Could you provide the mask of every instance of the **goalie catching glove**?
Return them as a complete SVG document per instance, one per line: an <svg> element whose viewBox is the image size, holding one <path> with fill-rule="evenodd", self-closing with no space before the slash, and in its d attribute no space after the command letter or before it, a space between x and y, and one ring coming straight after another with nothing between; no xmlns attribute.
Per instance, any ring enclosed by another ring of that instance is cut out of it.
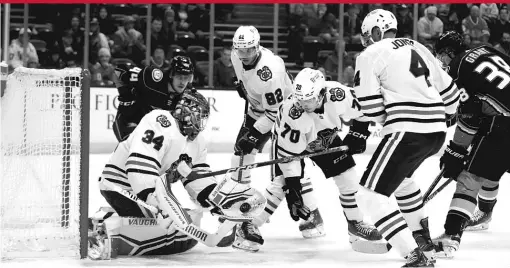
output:
<svg viewBox="0 0 510 268"><path fill-rule="evenodd" d="M308 219L310 215L310 209L306 206L304 204L301 192L302 186L300 181L301 177L289 177L285 179L285 186L283 186L283 190L284 190L287 203L290 213L291 217L294 221L298 221L300 218L304 220Z"/></svg>

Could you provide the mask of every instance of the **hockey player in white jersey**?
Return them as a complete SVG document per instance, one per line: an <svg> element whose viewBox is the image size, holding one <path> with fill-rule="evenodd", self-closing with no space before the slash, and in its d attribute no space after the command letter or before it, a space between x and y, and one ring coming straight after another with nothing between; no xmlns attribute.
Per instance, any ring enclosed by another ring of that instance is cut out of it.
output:
<svg viewBox="0 0 510 268"><path fill-rule="evenodd" d="M310 158L323 172L326 178L332 178L339 189L339 199L348 224L348 230L351 244L361 239L373 241L383 239L375 227L364 222L363 215L358 207L355 196L359 187L359 178L354 168L355 162L351 154L362 153L366 147L366 140L370 134L368 130L369 122L363 122L356 120L363 116L356 98L353 95L352 89L334 81L326 82L323 74L317 70L305 68L295 78L292 96L286 99L279 111L274 129L274 154L279 158L309 153L343 145L348 145L350 153L338 152ZM272 194L268 197L268 203L273 203L277 206L285 197L293 219L297 220L303 215L302 211L307 209L301 197L302 187L301 180L303 179L305 162L299 160L275 165L275 176L272 187L268 189ZM344 141L339 137L338 132L343 125L342 121L346 122L352 120L352 126Z"/></svg>
<svg viewBox="0 0 510 268"><path fill-rule="evenodd" d="M242 164L245 165L254 163L256 153L261 151L271 136L270 130L273 126L277 112L282 103L290 93L292 85L292 81L286 70L283 60L264 47L260 46L260 36L257 29L252 26L240 26L234 34L231 58L237 79L237 89L241 97L249 103L249 108L246 112L244 123L240 130L235 143L234 154L232 158L231 166L236 167L240 165L242 158ZM258 228L250 223L244 223L238 230L238 238L234 244L235 248L252 251L258 250L257 245L263 244L263 240L259 233ZM316 227L312 221L304 221L299 225L304 237L323 235L324 231L322 225ZM311 183L307 182L304 191L305 203L312 208L312 213L319 223L323 222L313 199ZM250 170L245 170L240 174L234 173L231 177L244 183L251 183ZM269 203L263 213L272 214L275 208L271 207ZM309 232L310 229L321 229L317 232Z"/></svg>
<svg viewBox="0 0 510 268"><path fill-rule="evenodd" d="M111 206L110 210L103 209L91 218L93 227L89 234L89 257L93 259L108 259L117 255L163 255L174 254L190 250L199 242L209 246L231 246L235 235L225 236L236 225L230 220L239 216L245 217L261 211L266 202L260 193L246 186L240 185L229 178L219 183L212 177L193 180L186 179L194 173L208 172L208 167L205 161L207 151L205 147L204 139L199 134L204 128L209 115L209 103L198 91L185 91L173 111L155 110L147 114L129 137L118 145L105 167L99 180L99 187L102 195ZM206 208L227 219L220 227L216 234L210 234L200 228L201 213L184 210L171 191L170 184L181 180L191 197L201 208ZM253 209L240 213L239 207L247 201ZM135 202L136 198L157 209L158 213ZM219 203L215 197L219 194L225 195ZM230 202L228 210L223 209L226 202ZM234 201L229 195L236 195Z"/></svg>
<svg viewBox="0 0 510 268"><path fill-rule="evenodd" d="M384 137L372 157L360 181L364 194L358 200L359 204L366 207L365 211L370 214L382 236L407 259L406 267L433 267L434 246L431 240L428 225L428 219L425 214L421 192L418 185L413 179L413 173L427 158L438 152L444 143L447 129L446 118L455 114L459 98L456 86L448 75L424 46L413 40L404 38L395 38L397 30L397 20L391 12L379 9L371 12L365 17L362 26L362 40L366 48L357 58L354 89L364 115L374 121L384 125L381 132ZM399 209L393 207L389 198L394 193Z"/></svg>

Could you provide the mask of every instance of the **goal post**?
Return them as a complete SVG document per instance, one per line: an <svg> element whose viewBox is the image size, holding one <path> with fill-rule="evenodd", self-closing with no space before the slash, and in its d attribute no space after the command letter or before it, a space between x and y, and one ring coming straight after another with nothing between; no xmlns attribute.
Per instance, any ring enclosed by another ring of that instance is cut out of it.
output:
<svg viewBox="0 0 510 268"><path fill-rule="evenodd" d="M83 258L87 257L89 163L90 109L90 73L80 68L68 68L60 70L31 69L20 67L7 77L5 92L1 100L1 140L0 219L1 223L0 238L2 259L41 257L78 257Z"/></svg>

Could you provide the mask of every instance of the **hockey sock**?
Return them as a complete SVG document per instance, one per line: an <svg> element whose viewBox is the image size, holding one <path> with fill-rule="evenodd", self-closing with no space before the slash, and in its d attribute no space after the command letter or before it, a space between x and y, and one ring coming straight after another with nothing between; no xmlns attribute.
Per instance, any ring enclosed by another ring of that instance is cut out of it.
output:
<svg viewBox="0 0 510 268"><path fill-rule="evenodd" d="M375 226L381 234L393 247L397 249L402 257L405 257L417 246L413 238L412 234L405 221L398 209L393 208L388 197L362 187L360 187L359 194L357 196L358 203L366 213L370 215L373 221L375 221Z"/></svg>
<svg viewBox="0 0 510 268"><path fill-rule="evenodd" d="M478 195L478 206L480 210L486 213L491 213L493 210L494 206L497 201L497 197L499 188L499 181L497 182L494 181L490 181L486 179L483 183L480 191Z"/></svg>
<svg viewBox="0 0 510 268"><path fill-rule="evenodd" d="M411 231L417 231L423 229L420 222L425 217L425 213L423 203L423 198L419 187L416 183L412 178L406 178L397 189L395 193L396 200L401 212L409 227Z"/></svg>
<svg viewBox="0 0 510 268"><path fill-rule="evenodd" d="M301 180L302 188L301 192L304 204L306 206L311 210L309 211L313 211L317 209L317 202L313 192L313 187L311 182L311 178L305 174L305 175Z"/></svg>
<svg viewBox="0 0 510 268"><path fill-rule="evenodd" d="M354 168L352 168L333 178L339 190L339 199L347 220L363 221L363 215L358 207L357 201L355 196L359 188L359 178L356 173Z"/></svg>
<svg viewBox="0 0 510 268"><path fill-rule="evenodd" d="M278 207L284 198L284 193L282 188L283 186L283 175L278 177L274 178L270 185L268 186L264 192L264 196L266 199L266 205L264 209L259 216L254 219L253 222L258 227L262 226L271 216Z"/></svg>
<svg viewBox="0 0 510 268"><path fill-rule="evenodd" d="M445 224L445 233L451 235L459 233L463 230L464 225L472 216L477 203L476 197L481 187L482 178L463 170L458 177L457 180L456 190L452 199Z"/></svg>

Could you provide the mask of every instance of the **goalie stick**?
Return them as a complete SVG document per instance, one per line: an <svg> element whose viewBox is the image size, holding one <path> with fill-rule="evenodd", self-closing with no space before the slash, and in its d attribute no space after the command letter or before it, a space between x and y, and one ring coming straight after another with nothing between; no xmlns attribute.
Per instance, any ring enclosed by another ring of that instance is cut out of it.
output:
<svg viewBox="0 0 510 268"><path fill-rule="evenodd" d="M231 240L233 241L235 233L234 227L236 226L237 222L229 220L227 216L226 220L221 223L216 233L211 234L199 227L193 224L188 224L185 228L181 228L175 224L174 226L177 230L202 243L209 247L222 246L221 244L229 244L224 240ZM137 197L137 196L130 192L125 190L104 178L101 178L101 182L110 190L114 191L135 202L142 207L143 207L154 213L155 215L159 213L159 209L153 206L148 204ZM232 235L226 236L229 231L232 231ZM220 217L225 216L219 215ZM172 205L168 203L170 206Z"/></svg>

